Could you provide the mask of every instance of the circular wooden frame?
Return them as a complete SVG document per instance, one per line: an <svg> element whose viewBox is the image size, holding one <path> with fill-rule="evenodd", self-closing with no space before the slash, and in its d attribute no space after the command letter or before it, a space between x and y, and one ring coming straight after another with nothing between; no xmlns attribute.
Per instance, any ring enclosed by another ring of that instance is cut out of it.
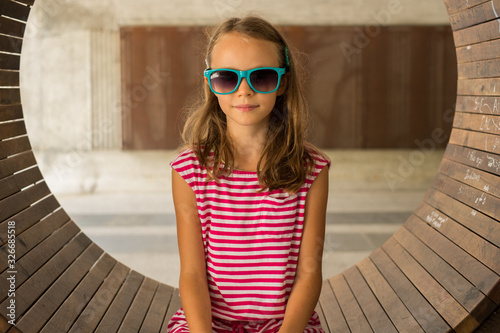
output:
<svg viewBox="0 0 500 333"><path fill-rule="evenodd" d="M471 0L467 1L445 0L454 34L457 53L459 79L454 127L439 171L423 200L403 226L383 245L362 261L342 273L325 280L317 308L326 332L445 332L500 331L497 311L500 300L500 60L500 0ZM0 0L0 269L0 332L166 332L168 319L181 306L177 289L144 276L117 261L89 239L59 205L45 182L34 157L24 123L19 84L20 55L26 23L34 0Z"/></svg>

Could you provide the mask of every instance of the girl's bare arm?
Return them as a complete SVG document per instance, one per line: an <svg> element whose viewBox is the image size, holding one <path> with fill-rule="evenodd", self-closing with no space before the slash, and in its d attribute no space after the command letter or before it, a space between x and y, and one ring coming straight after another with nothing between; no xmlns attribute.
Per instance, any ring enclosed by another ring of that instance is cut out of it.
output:
<svg viewBox="0 0 500 333"><path fill-rule="evenodd" d="M325 230L326 211L328 196L328 167L325 167L320 173L310 188L306 198L304 227L303 232L299 255L296 275L293 287L288 301L282 326L279 332L282 333L303 332L311 316L318 301L321 289L322 281L322 258Z"/></svg>
<svg viewBox="0 0 500 333"><path fill-rule="evenodd" d="M183 309L185 313L190 332L197 333L212 332L211 306L207 280L205 254L202 236L202 230L197 208L196 198L194 192L182 177L174 170L172 170L172 187L177 225L177 234L181 268L179 283L180 292Z"/></svg>

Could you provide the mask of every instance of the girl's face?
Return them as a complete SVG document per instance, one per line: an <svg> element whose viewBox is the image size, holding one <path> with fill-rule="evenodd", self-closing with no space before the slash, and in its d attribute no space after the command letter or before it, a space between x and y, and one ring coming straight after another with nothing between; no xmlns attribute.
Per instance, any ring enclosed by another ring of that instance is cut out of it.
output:
<svg viewBox="0 0 500 333"><path fill-rule="evenodd" d="M243 78L239 87L234 93L226 95L220 95L216 94L220 107L226 116L228 129L233 133L239 129L250 126L258 128L263 127L267 130L269 123L270 115L276 101L276 97L284 93L286 85L286 76L283 76L281 84L279 88L276 92L266 94L258 93L252 90L247 81ZM211 62L211 68L216 69L220 68L240 70L248 70L260 67L280 67L276 49L273 43L265 40L248 37L236 32L231 32L222 37L220 41L215 45L212 51Z"/></svg>

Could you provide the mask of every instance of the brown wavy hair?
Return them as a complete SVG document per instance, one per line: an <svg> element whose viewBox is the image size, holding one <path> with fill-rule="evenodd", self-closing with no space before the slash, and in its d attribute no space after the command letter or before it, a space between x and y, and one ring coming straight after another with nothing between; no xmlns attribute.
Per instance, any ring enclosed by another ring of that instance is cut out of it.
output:
<svg viewBox="0 0 500 333"><path fill-rule="evenodd" d="M272 42L275 46L281 67L286 67L285 46L288 50L289 64L287 71L287 85L284 94L277 96L276 102L271 114L267 140L257 166L257 175L263 191L267 190L283 189L288 192L295 193L299 190L305 181L307 175L314 167L314 160L310 154L314 152L321 153L314 146L305 141L306 132L308 121L308 108L303 93L301 69L296 56L279 30L264 19L254 16L248 16L241 18L229 18L216 27L209 33L206 51L206 62L209 67L213 48L223 36L231 32L237 32L245 36ZM217 180L222 174L230 174L234 169L234 158L231 139L227 133L227 126L226 117L219 105L215 95L205 83L203 94L200 100L192 109L185 124L182 134L185 148L192 148L202 167L206 168L211 179Z"/></svg>

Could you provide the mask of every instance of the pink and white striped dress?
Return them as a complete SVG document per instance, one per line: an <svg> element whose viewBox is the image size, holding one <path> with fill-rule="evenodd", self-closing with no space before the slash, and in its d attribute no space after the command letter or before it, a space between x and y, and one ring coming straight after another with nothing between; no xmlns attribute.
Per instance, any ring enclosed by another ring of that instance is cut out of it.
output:
<svg viewBox="0 0 500 333"><path fill-rule="evenodd" d="M306 195L312 183L323 168L330 165L330 161L319 155L313 155L315 162L314 172L307 179L298 193L291 195L281 190L257 192L260 188L256 172L234 170L232 174L222 177L219 182L206 180L207 172L200 166L195 154L190 149L181 153L170 165L176 170L190 186L196 195L203 236L214 332L275 332L279 330L285 313L285 308L294 281L303 227ZM176 333L189 331L183 310L181 308L171 319L168 325L168 332ZM304 332L323 332L318 316L314 312Z"/></svg>

